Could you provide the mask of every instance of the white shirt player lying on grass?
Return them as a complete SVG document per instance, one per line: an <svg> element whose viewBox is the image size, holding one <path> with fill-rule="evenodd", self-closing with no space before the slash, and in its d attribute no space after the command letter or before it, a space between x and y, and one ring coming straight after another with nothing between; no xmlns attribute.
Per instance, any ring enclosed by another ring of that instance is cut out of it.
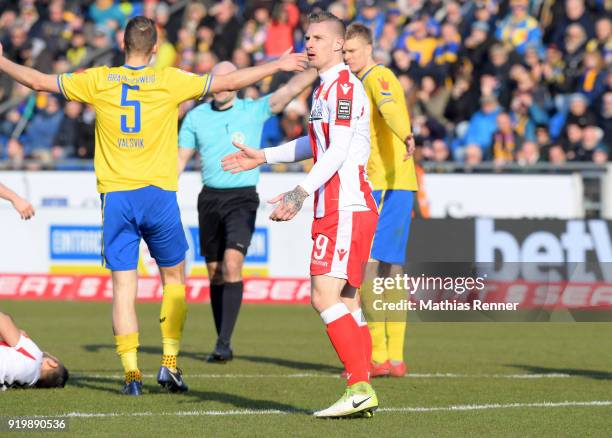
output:
<svg viewBox="0 0 612 438"><path fill-rule="evenodd" d="M10 316L0 312L0 391L12 387L28 387L45 388L64 387L69 375L68 371L58 359L46 352L42 352L34 342L23 331L19 330Z"/></svg>

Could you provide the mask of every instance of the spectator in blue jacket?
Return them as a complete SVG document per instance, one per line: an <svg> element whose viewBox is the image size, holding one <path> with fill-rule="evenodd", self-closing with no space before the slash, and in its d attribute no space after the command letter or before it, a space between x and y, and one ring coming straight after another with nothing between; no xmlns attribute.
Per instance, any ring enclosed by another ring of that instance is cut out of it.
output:
<svg viewBox="0 0 612 438"><path fill-rule="evenodd" d="M45 109L37 113L33 118L21 142L25 151L25 155L41 160L43 164L47 164L56 158L52 152L53 142L61 124L64 116L60 106L58 98L54 95L47 96L47 103Z"/></svg>
<svg viewBox="0 0 612 438"><path fill-rule="evenodd" d="M526 91L517 93L511 102L511 118L516 131L520 135L527 141L536 142L536 125L547 125L548 119L546 111L536 104L531 93Z"/></svg>
<svg viewBox="0 0 612 438"><path fill-rule="evenodd" d="M501 110L497 100L494 95L484 95L481 99L481 109L474 114L470 120L465 139L464 144L470 145L477 144L483 149L483 156L485 156L491 145L493 135L497 128L497 117Z"/></svg>
<svg viewBox="0 0 612 438"><path fill-rule="evenodd" d="M113 1L115 0L97 0L89 7L89 15L96 25L102 25L106 27L110 30L114 31L120 28L124 28L127 20L125 15L118 4Z"/></svg>

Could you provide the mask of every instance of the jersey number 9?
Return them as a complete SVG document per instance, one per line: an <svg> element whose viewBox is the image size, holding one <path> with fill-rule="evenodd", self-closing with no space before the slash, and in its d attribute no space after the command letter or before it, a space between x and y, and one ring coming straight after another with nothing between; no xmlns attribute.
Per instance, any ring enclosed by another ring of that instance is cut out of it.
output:
<svg viewBox="0 0 612 438"><path fill-rule="evenodd" d="M141 108L139 100L128 100L128 90L139 90L139 85L129 85L124 83L122 84L121 103L121 107L132 107L134 111L134 125L129 127L127 122L128 116L126 115L121 115L120 119L121 129L122 133L136 133L140 132L141 128Z"/></svg>

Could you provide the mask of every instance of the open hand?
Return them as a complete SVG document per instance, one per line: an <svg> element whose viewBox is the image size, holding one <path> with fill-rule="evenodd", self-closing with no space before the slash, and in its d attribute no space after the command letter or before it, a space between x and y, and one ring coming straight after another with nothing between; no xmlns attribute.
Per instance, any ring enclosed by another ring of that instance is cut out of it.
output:
<svg viewBox="0 0 612 438"><path fill-rule="evenodd" d="M280 67L281 71L292 72L300 72L305 71L308 67L308 59L306 53L292 53L293 48L291 48L286 51L283 54L278 60Z"/></svg>
<svg viewBox="0 0 612 438"><path fill-rule="evenodd" d="M265 155L262 150L255 149L243 144L233 141L233 145L240 150L239 151L224 157L221 162L222 167L224 171L229 171L233 174L253 169L266 162Z"/></svg>

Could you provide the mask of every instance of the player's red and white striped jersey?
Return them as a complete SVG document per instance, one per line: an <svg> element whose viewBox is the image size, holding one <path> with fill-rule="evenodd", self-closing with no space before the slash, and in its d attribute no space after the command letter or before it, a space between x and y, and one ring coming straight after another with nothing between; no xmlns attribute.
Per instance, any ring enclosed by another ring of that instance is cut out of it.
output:
<svg viewBox="0 0 612 438"><path fill-rule="evenodd" d="M370 210L377 211L365 170L370 152L370 110L368 98L361 82L353 75L345 64L341 63L321 74L321 84L314 92L309 124L310 141L315 164L301 186L309 193L315 193L315 217L320 218L339 210L344 211L363 211Z"/></svg>
<svg viewBox="0 0 612 438"><path fill-rule="evenodd" d="M41 366L43 358L43 353L33 341L22 334L17 344L13 347L9 346L6 342L0 340L0 390L12 385L27 386L31 386L39 379Z"/></svg>

